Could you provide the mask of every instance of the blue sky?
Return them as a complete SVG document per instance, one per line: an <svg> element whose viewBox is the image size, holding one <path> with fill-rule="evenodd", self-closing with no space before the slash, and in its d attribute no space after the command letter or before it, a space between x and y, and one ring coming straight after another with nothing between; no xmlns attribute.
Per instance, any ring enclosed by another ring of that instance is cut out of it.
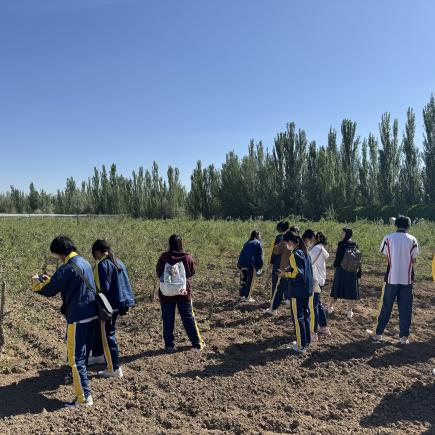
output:
<svg viewBox="0 0 435 435"><path fill-rule="evenodd" d="M186 185L197 159L220 166L229 150L244 153L251 137L271 147L276 133L283 130L287 122L293 121L320 145L324 144L329 126L338 127L345 116L358 122L358 134L365 136L371 131L376 132L381 113L388 111L398 118L402 129L407 107L413 106L417 114L417 141L421 142L423 132L421 110L435 88L435 59L434 0L381 0L302 0L182 0L3 0L0 4L0 192L11 185L26 189L31 181L51 192L62 186L67 176L82 180L90 176L94 166L116 162L120 173L129 174L138 166L150 167L154 159L164 172L169 163L178 166Z"/></svg>

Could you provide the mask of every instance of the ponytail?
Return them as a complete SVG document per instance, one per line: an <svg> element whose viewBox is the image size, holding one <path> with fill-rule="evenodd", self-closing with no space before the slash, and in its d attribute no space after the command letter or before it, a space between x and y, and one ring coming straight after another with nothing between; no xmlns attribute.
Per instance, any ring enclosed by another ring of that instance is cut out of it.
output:
<svg viewBox="0 0 435 435"><path fill-rule="evenodd" d="M109 259L114 265L118 272L122 271L115 256L110 246L107 241L99 239L99 240L95 241L95 242L92 247L92 254L95 259L95 254L98 250L98 252L107 253L107 255Z"/></svg>

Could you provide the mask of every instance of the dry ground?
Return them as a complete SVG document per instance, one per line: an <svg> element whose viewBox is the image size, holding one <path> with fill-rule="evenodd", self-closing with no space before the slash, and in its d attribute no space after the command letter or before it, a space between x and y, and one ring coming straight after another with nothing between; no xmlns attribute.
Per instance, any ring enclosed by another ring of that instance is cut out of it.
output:
<svg viewBox="0 0 435 435"><path fill-rule="evenodd" d="M435 304L434 284L429 279L419 282L416 288L412 343L406 347L397 346L397 310L382 344L371 343L365 331L370 325L379 295L382 272L378 268L366 271L363 281L362 297L354 319L348 320L340 309L329 319L333 335L316 343L306 356L297 356L285 348L294 335L287 307L282 306L276 318L265 317L262 313L268 302L260 281L256 304L248 305L235 303L237 286L226 286L224 278L233 270L218 270L209 263L211 281L199 276L194 283L194 306L207 347L201 355L190 350L183 331L177 322L177 352L169 355L162 352L161 328L159 306L139 291L139 305L119 322L119 339L125 376L123 380L109 381L91 377L95 407L88 409L62 409L62 402L72 398L72 387L63 383L68 370L65 364L65 324L58 312L59 301L37 297L30 293L20 295L14 302L13 312L7 320L8 343L0 377L0 434L81 433L85 434L138 433L303 433L317 434L366 433L435 433L435 383L431 371L435 364L434 308ZM329 301L327 289L322 298ZM14 313L21 313L18 321Z"/></svg>
<svg viewBox="0 0 435 435"><path fill-rule="evenodd" d="M371 433L435 433L435 377L430 373L435 365L435 287L429 275L429 259L432 226L416 234L426 247L421 261L415 293L414 319L411 344L403 348L397 345L397 309L387 331L386 340L381 344L372 343L365 332L371 325L379 296L384 266L374 254L381 236L388 229L362 223L357 230L367 256L362 285L362 298L351 321L346 318L344 307L337 306L338 310L330 319L332 336L315 343L306 356L296 356L286 348L294 336L288 307L282 306L277 317L272 318L262 315L268 299L264 279L260 280L256 293L257 303L250 305L237 304L237 280L234 268L234 258L251 224L150 222L128 220L103 226L99 221L80 224L61 222L0 223L0 251L10 287L23 288L14 292L9 287L9 315L5 320L6 345L0 357L0 434L44 434L81 433L85 434L188 433L307 433L312 434ZM65 324L59 313L59 298L45 299L25 289L27 277L41 262L41 253L51 236L63 230L77 238L83 252L103 229L109 228L107 235L128 265L135 284L138 306L119 322L119 339L125 376L122 380L110 381L96 378L93 370L91 379L95 406L89 409L63 409L63 402L73 398L72 386L64 384L66 368ZM184 333L177 322L177 352L169 355L162 352L161 323L158 303L150 301L152 266L171 229L181 226L198 260L198 274L193 281L195 310L207 347L201 355L190 350ZM339 224L318 223L315 228L326 228L327 234L338 234ZM217 241L212 245L205 245L197 234L207 234ZM273 236L273 223L263 224L268 240ZM132 255L132 245L143 247L143 255ZM329 286L323 293L324 302L329 303ZM33 251L22 251L24 245ZM147 258L151 251L155 257Z"/></svg>

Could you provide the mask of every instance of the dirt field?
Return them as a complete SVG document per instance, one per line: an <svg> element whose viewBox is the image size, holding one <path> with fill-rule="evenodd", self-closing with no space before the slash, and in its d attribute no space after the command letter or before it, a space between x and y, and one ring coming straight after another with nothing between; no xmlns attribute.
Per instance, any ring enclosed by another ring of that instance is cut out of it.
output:
<svg viewBox="0 0 435 435"><path fill-rule="evenodd" d="M339 305L335 314L330 317L332 337L322 338L305 356L297 356L285 347L295 338L288 307L282 306L277 317L265 317L262 310L268 306L263 280L259 282L254 305L236 303L237 288L234 273L233 259L229 255L220 260L226 269L210 260L194 281L194 304L201 332L208 345L201 355L190 350L184 332L177 321L177 351L173 354L163 353L159 305L149 301L149 292L138 289L138 306L119 322L119 338L125 379L110 381L91 377L95 406L88 409L63 409L63 402L73 398L72 386L63 384L68 371L66 365L65 324L59 313L59 300L37 297L29 292L15 295L11 315L6 319L7 344L0 365L0 434L79 433L87 434L136 433L295 433L324 434L359 433L435 433L435 377L430 373L435 364L435 288L427 273L416 285L412 343L406 347L398 347L397 309L382 344L371 343L365 331L371 325L380 292L383 265L368 265L362 280L362 298L352 321L345 318L345 309ZM329 302L329 287L323 294L324 301Z"/></svg>

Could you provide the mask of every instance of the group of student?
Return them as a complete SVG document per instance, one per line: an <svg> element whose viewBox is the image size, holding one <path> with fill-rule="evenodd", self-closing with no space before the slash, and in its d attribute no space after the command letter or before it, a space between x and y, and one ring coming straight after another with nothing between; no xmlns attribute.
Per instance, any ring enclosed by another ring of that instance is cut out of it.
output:
<svg viewBox="0 0 435 435"><path fill-rule="evenodd" d="M349 228L343 228L340 241L337 246L335 259L333 264L335 271L330 294L332 301L327 310L321 300L321 292L326 282L326 261L330 256L326 249L327 241L325 234L308 229L301 236L298 226L290 226L288 222L279 222L276 228L278 232L270 249L268 258L271 270L271 298L270 307L265 310L265 314L276 315L278 307L283 303L290 306L290 313L294 325L296 340L289 346L299 353L305 353L311 342L318 340L318 334L331 335L327 323L327 314L334 312L337 299L344 299L347 303L347 318L353 319L355 302L360 299L360 280L362 273L362 256L357 244L353 239L353 231ZM400 216L394 221L398 230L386 236L382 242L380 252L387 257L387 268L376 320L376 329L372 334L373 340L380 341L389 321L394 303L398 303L400 322L400 344L408 344L412 313L414 266L419 250L417 239L408 233L412 222L408 217ZM253 231L250 238L242 248L237 265L240 270L240 300L246 302L255 302L252 296L256 276L262 275L263 261L263 251L260 232Z"/></svg>
<svg viewBox="0 0 435 435"><path fill-rule="evenodd" d="M96 373L103 378L123 378L123 372L120 365L119 350L116 338L116 323L118 316L126 315L135 302L126 267L121 260L114 255L108 242L104 240L96 240L91 249L92 255L96 262L94 270L86 259L80 255L73 241L65 236L58 236L51 242L50 250L62 263L53 275L37 274L32 277L32 290L43 296L52 297L60 293L62 301L61 313L65 316L67 324L67 359L72 372L72 380L76 396L73 401L65 403L65 407L92 406L93 402L88 375L87 367L99 364L106 364L106 369ZM195 273L195 267L192 257L183 250L181 237L175 234L170 237L168 250L161 254L156 267L156 273L161 282L159 293L163 324L163 336L166 350L170 352L174 349L174 324L176 307L179 312L185 329L195 350L202 351L205 345L199 332L192 308L190 279ZM110 319L102 318L99 307L102 293L110 308ZM163 283L168 280L168 274L170 277L166 287L175 286L176 290L168 294Z"/></svg>
<svg viewBox="0 0 435 435"><path fill-rule="evenodd" d="M60 293L62 300L61 311L67 321L67 354L76 396L74 400L64 405L68 407L91 406L93 402L87 370L88 365L105 364L107 368L97 373L104 378L123 378L116 335L116 323L118 316L126 315L135 302L126 267L120 259L115 256L108 242L97 239L90 250L96 262L94 270L86 259L80 255L72 240L65 236L58 236L51 242L50 251L63 263L53 275L37 274L32 277L32 290L44 296L51 297ZM327 322L327 310L331 314L338 299L345 299L349 301L347 316L352 319L354 302L359 299L359 279L361 275L361 257L357 245L352 239L352 230L344 227L334 263L335 274L331 292L333 302L326 311L321 299L321 292L326 282L326 261L329 257L326 247L327 241L323 233L306 230L301 237L297 226L290 227L287 221L277 224L278 233L271 248L268 260L272 270L272 285L271 304L265 313L274 315L283 302L289 306L297 340L290 345L297 353L305 353L312 340L318 340L318 334L330 334ZM159 296L163 326L163 339L166 352L174 351L174 331L175 315L177 308L193 350L200 352L206 347L197 325L192 303L191 279L195 274L195 264L191 255L184 251L181 237L174 233L169 239L168 249L160 255L156 267L156 275L159 280ZM419 250L417 240L408 233L410 226L410 218L400 217L396 219L397 232L385 236L380 251L387 256L387 267L375 332L372 337L379 342L389 320L394 302L398 301L400 321L400 342L407 345L411 321L413 269ZM240 270L240 300L253 303L252 293L256 277L261 275L263 266L263 249L259 231L253 231L250 238L244 245L239 257L237 266ZM101 316L101 293L112 307L110 319Z"/></svg>

